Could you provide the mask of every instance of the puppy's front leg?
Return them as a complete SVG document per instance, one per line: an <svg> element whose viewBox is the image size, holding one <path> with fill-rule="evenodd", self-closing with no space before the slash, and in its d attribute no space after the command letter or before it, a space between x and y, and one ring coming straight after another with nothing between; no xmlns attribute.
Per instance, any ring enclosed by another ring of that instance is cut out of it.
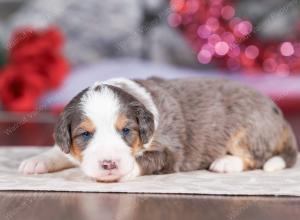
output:
<svg viewBox="0 0 300 220"><path fill-rule="evenodd" d="M25 160L20 164L19 168L19 172L23 173L24 174L39 174L53 172L69 168L76 166L76 164L69 159L57 146L54 146L53 148L39 155L30 158Z"/></svg>
<svg viewBox="0 0 300 220"><path fill-rule="evenodd" d="M168 173L172 171L168 170L171 168L168 166L169 160L167 152L163 151L148 151L146 150L140 155L136 158L137 162L139 165L141 170L141 174L144 175L150 175L155 174Z"/></svg>
<svg viewBox="0 0 300 220"><path fill-rule="evenodd" d="M162 151L150 151L146 150L138 153L135 157L132 170L125 176L120 180L122 181L126 181L131 180L139 176L146 175L158 174L163 173L168 173L167 169L167 156L166 152Z"/></svg>

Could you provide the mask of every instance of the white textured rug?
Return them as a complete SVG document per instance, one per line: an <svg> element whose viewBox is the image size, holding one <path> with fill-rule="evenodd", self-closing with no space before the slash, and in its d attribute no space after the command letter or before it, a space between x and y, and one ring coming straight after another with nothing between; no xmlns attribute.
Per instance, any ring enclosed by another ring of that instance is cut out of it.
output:
<svg viewBox="0 0 300 220"><path fill-rule="evenodd" d="M165 175L145 176L137 178L129 182L123 183L96 183L83 176L79 169L72 169L50 174L23 176L17 172L17 168L20 162L24 159L45 150L45 148L27 148L0 148L0 190L25 190L48 191L69 191L92 192L117 192L140 193L168 193L191 194L233 195L277 195L300 196L300 160L294 168L272 173L266 173L260 170L247 172L236 174L218 174L205 171L198 171Z"/></svg>

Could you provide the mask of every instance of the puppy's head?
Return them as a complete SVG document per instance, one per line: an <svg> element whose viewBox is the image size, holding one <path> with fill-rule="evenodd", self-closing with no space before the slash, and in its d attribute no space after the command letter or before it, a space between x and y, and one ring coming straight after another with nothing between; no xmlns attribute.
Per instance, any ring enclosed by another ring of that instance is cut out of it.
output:
<svg viewBox="0 0 300 220"><path fill-rule="evenodd" d="M63 151L79 162L84 173L88 176L99 181L110 182L119 180L133 172L138 172L139 169L134 156L136 152L148 143L154 131L154 116L144 105L133 96L122 89L114 86L101 84L84 90L80 93L66 106L57 123L54 134L56 143Z"/></svg>

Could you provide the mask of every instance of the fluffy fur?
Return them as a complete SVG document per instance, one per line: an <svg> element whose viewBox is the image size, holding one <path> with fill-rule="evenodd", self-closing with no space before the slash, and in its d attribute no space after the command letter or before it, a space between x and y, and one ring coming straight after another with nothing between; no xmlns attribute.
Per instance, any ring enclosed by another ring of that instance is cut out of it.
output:
<svg viewBox="0 0 300 220"><path fill-rule="evenodd" d="M22 173L38 173L51 172L70 167L79 165L86 175L96 180L106 182L127 180L142 175L160 174L203 169L209 169L215 172L237 172L262 168L266 171L274 171L294 166L297 156L297 144L293 133L289 125L284 118L280 110L272 101L256 91L238 83L222 79L200 78L187 79L165 80L158 78L152 78L145 80L112 79L104 82L98 82L80 93L66 106L58 121L55 131L56 148L39 156L24 161L19 168Z"/></svg>

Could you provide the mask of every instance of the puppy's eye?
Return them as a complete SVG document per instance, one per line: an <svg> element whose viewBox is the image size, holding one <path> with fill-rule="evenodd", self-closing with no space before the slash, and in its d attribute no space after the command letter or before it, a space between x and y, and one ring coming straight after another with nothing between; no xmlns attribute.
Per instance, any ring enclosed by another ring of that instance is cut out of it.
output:
<svg viewBox="0 0 300 220"><path fill-rule="evenodd" d="M128 135L130 133L130 129L125 127L125 128L122 129L122 134L124 137Z"/></svg>
<svg viewBox="0 0 300 220"><path fill-rule="evenodd" d="M83 137L84 141L88 141L92 136L92 133L91 133L87 131L85 132L84 132L80 135Z"/></svg>

